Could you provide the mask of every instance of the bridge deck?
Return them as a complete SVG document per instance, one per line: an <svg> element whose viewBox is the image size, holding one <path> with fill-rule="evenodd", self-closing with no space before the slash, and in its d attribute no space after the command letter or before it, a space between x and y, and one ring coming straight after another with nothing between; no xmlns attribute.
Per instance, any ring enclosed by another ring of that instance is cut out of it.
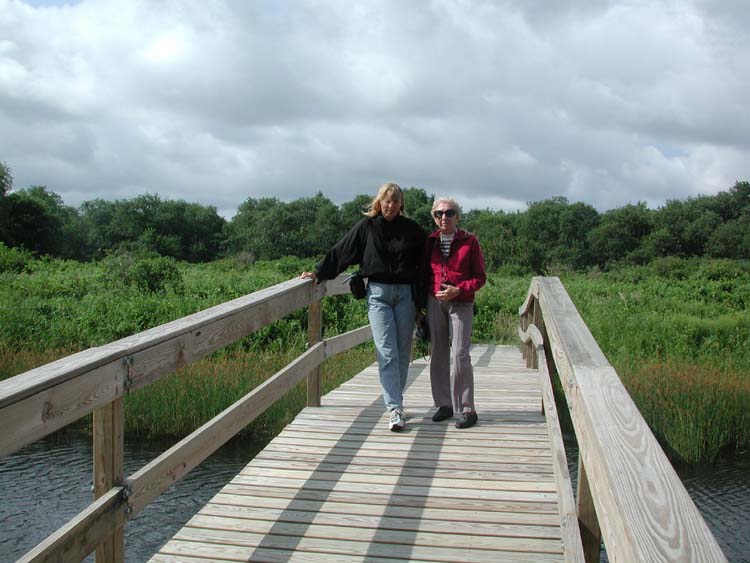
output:
<svg viewBox="0 0 750 563"><path fill-rule="evenodd" d="M152 558L153 563L225 561L313 562L464 561L482 562L563 561L560 523L550 447L536 370L527 369L518 348L507 346L475 346L473 351L479 424L472 429L456 430L452 420L433 424L428 363L421 359L413 362L404 404L409 420L405 433L388 431L375 364L323 398L321 408L306 408Z"/></svg>

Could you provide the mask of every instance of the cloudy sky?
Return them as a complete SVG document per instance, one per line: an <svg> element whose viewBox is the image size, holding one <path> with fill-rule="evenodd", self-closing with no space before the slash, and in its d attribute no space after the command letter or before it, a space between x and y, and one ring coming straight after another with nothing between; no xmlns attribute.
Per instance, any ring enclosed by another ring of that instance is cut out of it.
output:
<svg viewBox="0 0 750 563"><path fill-rule="evenodd" d="M605 210L641 200L656 208L667 200L716 193L750 177L750 13L744 0L711 1L385 0L104 0L64 1L0 0L0 160L11 168L16 189L43 184L72 206L93 198L120 199L147 193L214 206L229 219L245 198L274 196L286 201L320 192L339 204L361 193L372 194L384 180L458 198L465 208L524 209L527 202L559 195Z"/></svg>

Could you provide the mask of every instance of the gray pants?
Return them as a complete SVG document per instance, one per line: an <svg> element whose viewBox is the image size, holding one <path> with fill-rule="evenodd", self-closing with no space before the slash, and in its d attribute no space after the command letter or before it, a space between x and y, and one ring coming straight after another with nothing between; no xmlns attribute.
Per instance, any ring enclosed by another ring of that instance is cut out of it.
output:
<svg viewBox="0 0 750 563"><path fill-rule="evenodd" d="M452 406L455 413L475 411L474 400L474 381L470 355L471 336L473 320L473 303L448 301L442 302L430 296L428 302L428 320L430 329L431 349L430 375L433 399L436 407ZM451 395L451 376L453 380L453 392ZM451 362L451 347L453 352Z"/></svg>

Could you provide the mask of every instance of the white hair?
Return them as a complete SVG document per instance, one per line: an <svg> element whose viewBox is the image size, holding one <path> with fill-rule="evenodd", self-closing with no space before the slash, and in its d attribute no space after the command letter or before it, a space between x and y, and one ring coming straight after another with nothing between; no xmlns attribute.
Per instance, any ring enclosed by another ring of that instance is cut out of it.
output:
<svg viewBox="0 0 750 563"><path fill-rule="evenodd" d="M460 218L461 214L461 209L459 205L455 199L448 197L439 197L434 200L432 205L432 209L433 213L441 204L447 204L457 211L457 214Z"/></svg>

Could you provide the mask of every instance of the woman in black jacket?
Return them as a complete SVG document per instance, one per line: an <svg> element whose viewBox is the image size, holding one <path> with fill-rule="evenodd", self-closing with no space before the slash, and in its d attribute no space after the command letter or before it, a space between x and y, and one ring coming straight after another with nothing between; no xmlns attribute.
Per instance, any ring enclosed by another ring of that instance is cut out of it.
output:
<svg viewBox="0 0 750 563"><path fill-rule="evenodd" d="M395 183L386 183L381 186L362 219L331 249L317 266L315 272L303 272L301 277L314 279L315 281L333 279L349 266L359 264L362 276L368 278L367 291L368 314L376 350L384 402L389 412L389 428L393 431L404 430L403 395L410 361L413 331L416 311L412 291L420 276L419 268L426 239L424 230L404 215L402 189Z"/></svg>

